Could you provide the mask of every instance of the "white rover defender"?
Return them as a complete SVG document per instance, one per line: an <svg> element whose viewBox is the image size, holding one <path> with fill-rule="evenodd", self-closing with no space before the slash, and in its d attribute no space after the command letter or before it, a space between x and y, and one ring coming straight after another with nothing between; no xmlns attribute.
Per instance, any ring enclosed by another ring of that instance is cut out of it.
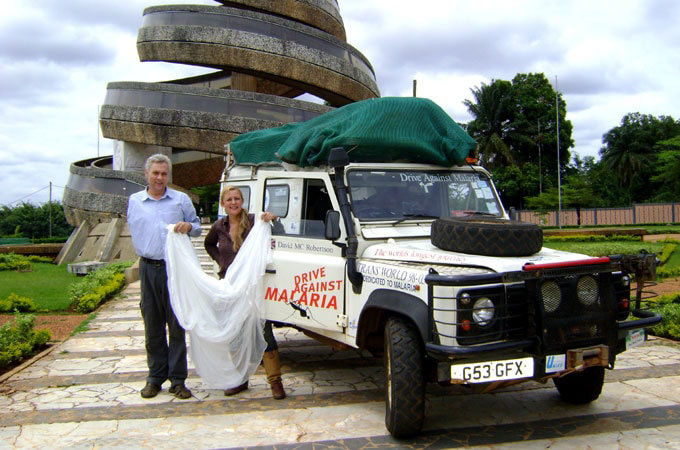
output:
<svg viewBox="0 0 680 450"><path fill-rule="evenodd" d="M266 319L299 328L308 335L384 355L386 378L386 427L394 437L407 437L420 432L425 414L425 386L427 382L485 384L485 391L526 380L546 381L552 378L562 399L573 404L594 401L602 390L605 368L613 369L617 354L645 340L644 329L662 320L659 316L639 310L639 298L631 321L631 274L641 281L655 276L655 255L632 255L595 258L543 248L540 227L509 220L487 170L471 163L447 167L409 163L350 162L346 150L333 147L325 165L303 168L287 164L241 165L229 161L222 184L237 185L244 193L244 208L255 213L266 210L281 218L272 231L273 263L266 269L265 284Z"/></svg>

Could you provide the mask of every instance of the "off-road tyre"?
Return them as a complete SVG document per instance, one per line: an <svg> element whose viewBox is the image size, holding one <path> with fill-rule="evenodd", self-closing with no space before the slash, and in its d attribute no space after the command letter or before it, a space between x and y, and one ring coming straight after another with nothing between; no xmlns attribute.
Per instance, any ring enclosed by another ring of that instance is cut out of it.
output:
<svg viewBox="0 0 680 450"><path fill-rule="evenodd" d="M418 434L422 428L425 414L425 398L424 355L420 337L415 327L404 319L397 317L388 319L384 332L386 387L385 400L386 406L385 425L390 434L398 438L407 438Z"/></svg>
<svg viewBox="0 0 680 450"><path fill-rule="evenodd" d="M562 400L568 403L575 404L584 404L589 403L597 399L601 393L604 381L604 367L597 366L584 369L582 372L574 372L563 377L559 378L552 378Z"/></svg>
<svg viewBox="0 0 680 450"><path fill-rule="evenodd" d="M431 228L431 241L433 245L444 250L471 254L491 256L529 256L541 250L543 243L543 233L541 228L535 224L502 219L473 216L456 218L439 218L434 221Z"/></svg>

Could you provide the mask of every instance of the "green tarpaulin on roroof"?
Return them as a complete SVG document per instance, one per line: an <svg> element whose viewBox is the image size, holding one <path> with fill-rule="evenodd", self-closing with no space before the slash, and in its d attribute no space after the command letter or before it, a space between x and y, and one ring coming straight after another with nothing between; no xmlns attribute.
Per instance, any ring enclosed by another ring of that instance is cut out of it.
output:
<svg viewBox="0 0 680 450"><path fill-rule="evenodd" d="M409 97L385 97L352 103L305 122L294 123L275 128L260 130L240 135L229 144L237 164L257 164L282 161L303 167L326 165L330 148L343 147L348 151L350 162L399 162L422 163L449 166L461 164L475 147L477 143L436 104L428 99Z"/></svg>

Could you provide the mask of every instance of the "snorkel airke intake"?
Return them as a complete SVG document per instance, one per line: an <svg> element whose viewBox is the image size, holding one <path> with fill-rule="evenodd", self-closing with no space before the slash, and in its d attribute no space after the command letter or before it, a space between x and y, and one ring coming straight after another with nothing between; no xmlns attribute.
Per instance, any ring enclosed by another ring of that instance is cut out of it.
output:
<svg viewBox="0 0 680 450"><path fill-rule="evenodd" d="M358 242L356 235L349 205L347 188L344 183L345 166L349 164L348 154L343 147L335 147L330 150L328 158L328 165L333 168L335 172L333 181L339 204L341 215L347 231L347 246L346 250L347 266L347 275L355 294L360 294L363 281L363 275L357 271L357 267L356 263Z"/></svg>

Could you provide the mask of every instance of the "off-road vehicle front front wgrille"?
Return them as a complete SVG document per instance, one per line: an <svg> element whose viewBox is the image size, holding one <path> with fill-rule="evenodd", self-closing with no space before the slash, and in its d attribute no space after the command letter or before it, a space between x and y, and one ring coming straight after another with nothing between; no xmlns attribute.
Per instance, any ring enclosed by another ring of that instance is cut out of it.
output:
<svg viewBox="0 0 680 450"><path fill-rule="evenodd" d="M434 342L444 342L454 339L457 344L465 346L502 340L525 338L530 328L530 314L525 290L523 288L524 295L516 288L506 288L503 284L485 287L474 287L462 289L456 297L432 295L430 303L432 305L433 337ZM487 314L493 304L493 316L485 321L485 314Z"/></svg>
<svg viewBox="0 0 680 450"><path fill-rule="evenodd" d="M536 300L537 314L537 329L541 331L541 340L544 352L562 352L570 348L585 347L601 343L608 343L612 339L616 339L616 330L617 302L610 272L566 275L526 281L527 289Z"/></svg>
<svg viewBox="0 0 680 450"><path fill-rule="evenodd" d="M472 346L504 341L518 341L532 339L543 352L564 351L569 348L582 347L604 342L611 344L616 338L616 320L621 308L618 304L623 298L627 303L627 295L617 288L620 283L621 273L614 275L610 272L589 272L580 268L575 270L556 270L536 276L527 272L482 275L471 277L428 276L428 287L430 318L430 335L432 344L455 346Z"/></svg>

